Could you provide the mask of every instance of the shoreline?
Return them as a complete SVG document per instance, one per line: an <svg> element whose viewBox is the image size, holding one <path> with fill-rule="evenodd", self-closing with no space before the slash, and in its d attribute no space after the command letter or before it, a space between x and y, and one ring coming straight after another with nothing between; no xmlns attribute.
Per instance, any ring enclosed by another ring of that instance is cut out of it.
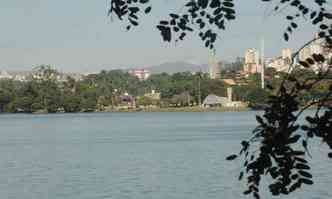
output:
<svg viewBox="0 0 332 199"><path fill-rule="evenodd" d="M134 113L143 112L148 113L169 112L242 112L251 111L254 109L242 107L234 108L236 107L224 107L212 108L190 107L169 107L167 108L147 108L125 109L113 109L103 110L89 111L83 112L85 111L75 112L62 112L49 113L46 111L42 111L42 110L30 113L28 112L1 112L0 114L30 114L34 115L63 114L73 114L88 113L86 114L93 113Z"/></svg>
<svg viewBox="0 0 332 199"><path fill-rule="evenodd" d="M141 108L133 109L114 110L112 111L100 111L103 112L238 112L249 111L252 109L248 108L228 108L224 107L214 108L209 108L191 107L170 107L166 108L147 108L139 109Z"/></svg>

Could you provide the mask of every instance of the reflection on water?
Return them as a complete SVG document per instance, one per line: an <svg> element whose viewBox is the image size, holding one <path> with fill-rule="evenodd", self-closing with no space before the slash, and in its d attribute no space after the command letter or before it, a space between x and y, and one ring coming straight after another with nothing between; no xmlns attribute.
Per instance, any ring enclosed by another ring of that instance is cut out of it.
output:
<svg viewBox="0 0 332 199"><path fill-rule="evenodd" d="M251 131L255 126L254 116L255 112L240 112L238 113L115 113L83 114L29 115L0 115L0 122L0 194L1 198L20 199L24 198L43 199L100 199L113 198L120 199L124 198L143 199L176 199L247 198L242 196L243 186L237 179L240 162L225 162L224 157L239 149L239 141L249 136ZM316 144L312 148L315 179L315 185L311 187L304 187L302 191L286 198L332 198L331 184L332 162L327 159L325 149Z"/></svg>

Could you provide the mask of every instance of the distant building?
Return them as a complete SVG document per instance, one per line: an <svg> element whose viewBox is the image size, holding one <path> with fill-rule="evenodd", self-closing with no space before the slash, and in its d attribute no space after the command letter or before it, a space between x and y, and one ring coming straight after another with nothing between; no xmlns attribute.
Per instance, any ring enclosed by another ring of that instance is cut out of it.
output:
<svg viewBox="0 0 332 199"><path fill-rule="evenodd" d="M154 100L160 100L161 96L161 93L155 92L155 90L152 90L151 93L147 93L143 95L146 97L148 97Z"/></svg>
<svg viewBox="0 0 332 199"><path fill-rule="evenodd" d="M290 72L292 61L292 53L291 49L287 48L283 48L281 52L281 56L278 57L270 60L269 61L267 64L268 67L273 68L277 71L280 72L286 72L286 73Z"/></svg>
<svg viewBox="0 0 332 199"><path fill-rule="evenodd" d="M212 94L211 94L207 96L204 100L202 104L202 106L206 108L215 107L219 107L226 106L226 105L228 102L228 98L226 97L220 97L216 95Z"/></svg>
<svg viewBox="0 0 332 199"><path fill-rule="evenodd" d="M135 98L131 95L127 94L129 93L124 93L124 94L120 96L120 106L119 104L118 108L125 109L129 109L136 108L136 103Z"/></svg>
<svg viewBox="0 0 332 199"><path fill-rule="evenodd" d="M8 73L7 71L3 70L0 72L0 79L13 79L13 76Z"/></svg>
<svg viewBox="0 0 332 199"><path fill-rule="evenodd" d="M202 104L202 107L206 108L219 107L246 107L246 104L244 102L238 101L229 101L228 97L220 97L216 95L212 94L209 94L204 100Z"/></svg>
<svg viewBox="0 0 332 199"><path fill-rule="evenodd" d="M281 53L282 55L282 59L287 59L291 60L292 58L292 50L289 48L283 48Z"/></svg>
<svg viewBox="0 0 332 199"><path fill-rule="evenodd" d="M321 54L326 57L332 57L332 53L326 50L325 45L326 47L326 40L322 38L322 39L315 40L315 41L301 49L298 55L297 60L291 60L293 59L293 55L291 49L287 48L282 49L281 56L271 59L267 64L267 66L275 69L276 71L281 72L291 72L291 64L295 61L305 61L309 58L311 58L313 54ZM329 67L327 63L322 63L324 64L316 64L312 65L309 69L315 72L317 72L321 70L325 70ZM318 37L316 34L316 38Z"/></svg>
<svg viewBox="0 0 332 199"><path fill-rule="evenodd" d="M71 78L72 78L76 81L82 81L83 79L83 75L82 74L74 73L68 73L70 74L66 74Z"/></svg>
<svg viewBox="0 0 332 199"><path fill-rule="evenodd" d="M326 53L324 49L324 44L326 43L325 39L321 39L317 39L319 36L316 33L315 37L317 40L316 40L309 45L308 45L302 49L299 53L299 61L305 61L307 58L312 57L313 54L321 54L326 55Z"/></svg>
<svg viewBox="0 0 332 199"><path fill-rule="evenodd" d="M220 66L222 63L220 62L218 63L215 56L215 53L211 53L209 59L209 75L211 79L220 79L221 75L220 70Z"/></svg>
<svg viewBox="0 0 332 199"><path fill-rule="evenodd" d="M244 56L245 61L244 59L245 64L256 64L258 59L258 51L252 48L251 49L247 49L245 53L245 58Z"/></svg>
<svg viewBox="0 0 332 199"><path fill-rule="evenodd" d="M316 40L302 49L299 53L298 61L306 61L306 59L311 58L313 54L320 54L327 58L331 58L332 56L332 52L325 46L328 46L327 43L326 39L322 38L321 39L317 39L318 35L316 35ZM311 69L315 72L317 72L321 70L325 70L328 69L328 63L323 63L325 64L318 64L313 65L310 69Z"/></svg>
<svg viewBox="0 0 332 199"><path fill-rule="evenodd" d="M28 81L27 76L19 74L14 75L14 78L12 78L16 81L20 81L23 82Z"/></svg>
<svg viewBox="0 0 332 199"><path fill-rule="evenodd" d="M220 97L216 95L212 94L208 95L204 100L202 104L202 107L206 108L215 107L245 107L246 105L246 104L240 101L233 101L232 96L232 87L228 87L227 90L227 97Z"/></svg>
<svg viewBox="0 0 332 199"><path fill-rule="evenodd" d="M68 77L68 75L63 73L60 73L56 75L56 81L59 82L67 82L68 80L69 75Z"/></svg>
<svg viewBox="0 0 332 199"><path fill-rule="evenodd" d="M290 64L284 59L281 58L283 57L279 57L272 59L267 65L267 67L272 68L273 68L278 72L291 72L289 71L290 69Z"/></svg>
<svg viewBox="0 0 332 199"><path fill-rule="evenodd" d="M310 46L307 46L303 48L299 53L299 61L304 61L308 58L311 57L311 50Z"/></svg>
<svg viewBox="0 0 332 199"><path fill-rule="evenodd" d="M129 72L127 73L131 74L131 75L136 77L140 80L145 80L149 78L151 74L151 72L149 70L145 69L132 69L134 70L129 70Z"/></svg>
<svg viewBox="0 0 332 199"><path fill-rule="evenodd" d="M256 50L252 48L251 49L247 49L245 53L245 58L244 63L243 70L246 74L250 74L259 73L261 71L261 67L259 63L259 52Z"/></svg>
<svg viewBox="0 0 332 199"><path fill-rule="evenodd" d="M235 79L222 79L223 82L231 86L233 86L237 84L234 80Z"/></svg>
<svg viewBox="0 0 332 199"><path fill-rule="evenodd" d="M48 76L41 72L37 71L12 71L9 73L3 69L0 73L0 79L11 79L15 81L26 82L26 81L37 80L45 80L48 78L52 79L58 82L64 82L68 81L68 77L70 77L74 79L76 81L82 81L84 76L82 74L74 73L53 73Z"/></svg>
<svg viewBox="0 0 332 199"><path fill-rule="evenodd" d="M319 35L318 37L318 34L317 35L316 33L315 38L319 40L316 40L315 41L311 43L310 48L311 54L324 54L324 49L325 39L318 39Z"/></svg>

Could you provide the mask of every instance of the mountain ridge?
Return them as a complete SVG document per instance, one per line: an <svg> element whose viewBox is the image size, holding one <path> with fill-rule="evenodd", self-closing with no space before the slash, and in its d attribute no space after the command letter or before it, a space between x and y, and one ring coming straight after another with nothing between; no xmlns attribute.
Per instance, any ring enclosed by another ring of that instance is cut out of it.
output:
<svg viewBox="0 0 332 199"><path fill-rule="evenodd" d="M195 64L183 61L176 61L172 62L167 62L157 65L146 67L146 69L150 70L152 74L154 74L163 73L163 72L171 74L179 72L188 72L186 71L193 72L198 72L202 71L203 72L207 72L208 70L208 65L206 64Z"/></svg>

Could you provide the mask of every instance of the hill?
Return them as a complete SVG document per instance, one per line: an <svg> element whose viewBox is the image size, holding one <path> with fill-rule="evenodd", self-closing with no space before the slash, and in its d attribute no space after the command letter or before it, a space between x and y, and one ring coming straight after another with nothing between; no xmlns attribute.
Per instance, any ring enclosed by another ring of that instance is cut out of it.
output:
<svg viewBox="0 0 332 199"><path fill-rule="evenodd" d="M198 71L206 72L208 71L208 67L207 64L199 65L194 64L182 61L177 61L179 62L168 62L153 66L146 68L150 70L152 74L154 74L163 73L163 72L171 74L179 72L187 72L185 71L194 72L200 72Z"/></svg>

